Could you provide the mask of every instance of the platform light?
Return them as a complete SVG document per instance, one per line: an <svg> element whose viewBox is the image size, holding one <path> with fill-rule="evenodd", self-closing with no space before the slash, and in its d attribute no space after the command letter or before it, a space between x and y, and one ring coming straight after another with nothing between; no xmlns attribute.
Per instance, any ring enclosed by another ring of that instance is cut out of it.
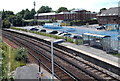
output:
<svg viewBox="0 0 120 81"><path fill-rule="evenodd" d="M58 44L66 41L64 40L66 39L57 39L59 40L51 41L51 56L52 62L51 60L52 64L52 76L51 77L52 81L54 81L54 61L53 48L53 44Z"/></svg>

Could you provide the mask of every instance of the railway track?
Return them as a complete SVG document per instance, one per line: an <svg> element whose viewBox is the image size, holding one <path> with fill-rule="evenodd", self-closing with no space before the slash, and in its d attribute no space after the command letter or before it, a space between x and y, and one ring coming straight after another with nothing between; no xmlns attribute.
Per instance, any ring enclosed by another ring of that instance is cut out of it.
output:
<svg viewBox="0 0 120 81"><path fill-rule="evenodd" d="M50 73L51 71L51 60L43 55L42 56L40 52L35 49L37 48L32 48L29 46L27 45L31 45L22 40L21 42L19 39L19 42L17 39L10 38L8 35L9 39L8 37L9 40L14 41L15 44L19 45L20 47L24 47L23 46L27 48L29 50L29 54L35 58L36 60L37 65L39 61ZM55 77L59 79L61 81L68 80L73 81L77 81L77 79L70 75L70 74L60 67L59 68L57 64L54 64L55 72ZM17 40L17 41L15 41L13 40ZM7 38L6 35L5 37Z"/></svg>
<svg viewBox="0 0 120 81"><path fill-rule="evenodd" d="M70 69L72 69L74 65L74 69L73 71L71 70L72 73L75 73L74 77L75 76L79 77L81 77L81 75L79 76L79 73L79 72L82 73L85 75L85 74L89 74L89 76L87 75L87 77L92 76L94 78L98 80L104 80L102 79L107 80L117 80L117 78L110 75L102 71L97 68L95 68L95 67L91 65L91 63L86 62L84 59L76 57L69 53L68 53L56 48L54 48L54 54L55 52L54 56L55 54L55 59L58 59L54 61L57 63L55 64L60 63L60 61L63 62L60 64L64 65L64 68L67 64L68 63L70 64L69 67L68 66L67 69L69 68ZM12 36L17 37L26 41L28 41L25 43L29 42L30 44L34 44L31 46L35 46L34 48L36 49L33 49L37 51L37 49L40 50L39 48L41 48L42 53L46 53L47 56L50 60L50 50L49 52L50 48L50 45L48 45L37 40L29 38L30 37L22 36L22 37L18 35L14 35ZM78 71L77 73L74 72L75 70ZM72 64L72 68L70 68L70 67ZM82 70L83 72L81 72L79 70ZM25 39L22 38L25 37ZM91 77L89 78L92 79ZM16 38L15 40L17 40ZM21 42L23 42L22 40ZM62 59L62 61L61 60Z"/></svg>

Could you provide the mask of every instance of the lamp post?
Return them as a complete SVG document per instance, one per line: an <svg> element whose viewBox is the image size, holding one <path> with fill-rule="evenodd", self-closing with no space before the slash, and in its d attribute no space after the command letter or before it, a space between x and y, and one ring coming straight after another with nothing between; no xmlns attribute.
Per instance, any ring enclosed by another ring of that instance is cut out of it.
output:
<svg viewBox="0 0 120 81"><path fill-rule="evenodd" d="M59 39L55 41L51 41L51 56L52 68L52 74L51 79L54 81L54 61L53 48L53 44L58 44L66 41L64 40L66 39Z"/></svg>
<svg viewBox="0 0 120 81"><path fill-rule="evenodd" d="M38 66L38 71L37 75L38 81L41 81L41 75L42 71L41 73L41 67L40 69L41 65L41 61L42 60L38 59L38 63L39 67Z"/></svg>
<svg viewBox="0 0 120 81"><path fill-rule="evenodd" d="M41 73L41 67L40 69L41 60L40 59L38 60L39 66L39 73ZM41 81L41 78L39 76L39 81Z"/></svg>

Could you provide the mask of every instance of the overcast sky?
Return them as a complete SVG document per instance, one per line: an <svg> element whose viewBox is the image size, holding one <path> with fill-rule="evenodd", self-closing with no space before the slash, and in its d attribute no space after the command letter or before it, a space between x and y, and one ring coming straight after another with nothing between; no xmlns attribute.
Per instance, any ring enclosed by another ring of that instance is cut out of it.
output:
<svg viewBox="0 0 120 81"><path fill-rule="evenodd" d="M23 9L29 8L28 9L30 10L34 7L33 4L34 1L36 2L36 10L37 10L42 6L49 6L54 10L56 10L60 7L67 7L68 9L77 8L82 8L90 11L94 11L98 12L101 8L105 8L116 7L118 6L118 3L120 0L5 0L1 0L0 3L0 11L4 10L2 9L6 10L10 10L15 12L16 13L22 10Z"/></svg>

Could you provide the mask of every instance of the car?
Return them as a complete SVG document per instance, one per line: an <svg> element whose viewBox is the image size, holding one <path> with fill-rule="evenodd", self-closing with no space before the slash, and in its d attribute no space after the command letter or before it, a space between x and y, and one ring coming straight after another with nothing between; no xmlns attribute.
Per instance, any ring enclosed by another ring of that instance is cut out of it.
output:
<svg viewBox="0 0 120 81"><path fill-rule="evenodd" d="M84 39L80 36L78 35L72 35L71 38L76 39Z"/></svg>
<svg viewBox="0 0 120 81"><path fill-rule="evenodd" d="M46 32L46 30L45 29L41 29L40 32Z"/></svg>
<svg viewBox="0 0 120 81"><path fill-rule="evenodd" d="M53 31L49 32L49 34L57 34L59 32L57 31Z"/></svg>
<svg viewBox="0 0 120 81"><path fill-rule="evenodd" d="M61 36L69 37L73 34L68 33L62 33L62 34L58 36Z"/></svg>
<svg viewBox="0 0 120 81"><path fill-rule="evenodd" d="M96 27L98 29L96 30L101 30L107 28L104 26L100 26Z"/></svg>
<svg viewBox="0 0 120 81"><path fill-rule="evenodd" d="M40 29L34 28L29 29L32 31L38 31Z"/></svg>
<svg viewBox="0 0 120 81"><path fill-rule="evenodd" d="M58 36L62 34L63 34L63 32L59 32L56 34L54 35L58 35Z"/></svg>

